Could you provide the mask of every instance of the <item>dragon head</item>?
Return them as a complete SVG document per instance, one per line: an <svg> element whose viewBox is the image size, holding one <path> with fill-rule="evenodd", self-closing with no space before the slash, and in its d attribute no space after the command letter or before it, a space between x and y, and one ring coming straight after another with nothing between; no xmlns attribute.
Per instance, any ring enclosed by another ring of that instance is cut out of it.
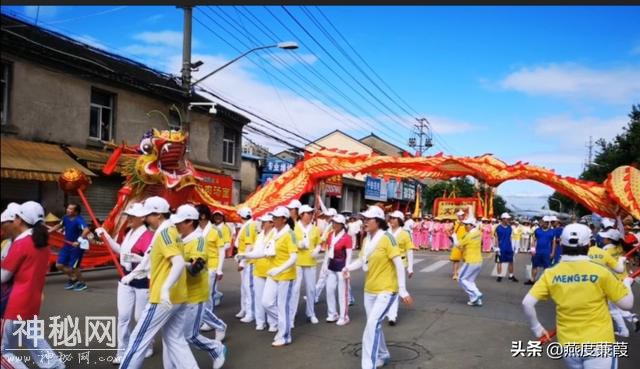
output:
<svg viewBox="0 0 640 369"><path fill-rule="evenodd" d="M145 133L139 145L139 149L142 155L138 158L135 166L138 177L147 184L162 184L168 188L178 190L186 186L192 185L196 184L196 173L190 161L185 158L187 147L188 135L181 131L152 129Z"/></svg>

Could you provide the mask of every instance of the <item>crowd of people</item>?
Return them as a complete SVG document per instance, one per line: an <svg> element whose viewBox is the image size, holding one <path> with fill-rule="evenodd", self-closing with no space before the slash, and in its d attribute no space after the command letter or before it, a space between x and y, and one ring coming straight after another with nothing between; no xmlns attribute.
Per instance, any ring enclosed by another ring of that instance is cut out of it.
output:
<svg viewBox="0 0 640 369"><path fill-rule="evenodd" d="M399 211L385 212L381 206L371 206L360 214L341 214L322 205L317 209L294 200L255 219L250 208L239 209L240 224L227 223L223 213L203 205L183 204L173 210L164 198L155 196L128 206L124 212L127 220L125 232L117 236L100 227L94 230L119 257L125 275L117 282L117 355L112 363L124 368L141 368L145 359L153 355L154 336L161 334L163 366L167 368L198 368L191 347L207 352L214 368L222 368L228 354L224 342L227 326L215 312L223 297L217 286L222 281L225 256L230 247L236 247L235 263L240 276L240 311L234 316L244 323L255 324L255 330L274 333L272 347L290 346L301 295L304 302L304 315L309 324L319 324L316 307L322 293L326 294L327 314L325 321L340 326L350 324L349 307L355 301L351 289L351 273L362 268L364 272L364 306L366 322L362 338L361 368L368 369L383 366L390 361L382 327L386 318L391 326L397 322L399 301L412 306L413 300L407 289L407 279L413 276L413 254L417 249L449 250L453 278L468 297L468 306L482 307L484 296L475 282L482 269L483 253L494 251L498 283L505 276L517 283L513 260L517 253L530 253L532 270L525 284L533 286L522 303L536 338L551 334L536 320L535 305L538 300L552 298L557 304L558 340L562 342L612 341L613 334L623 337L629 336L628 323L640 331L638 317L629 311L633 303L625 253L639 246L638 224L605 218L599 230L577 223L562 225L557 218L545 216L539 221L515 220L507 213L502 214L499 221L457 211L455 220L428 216L421 220ZM48 236L51 231L64 230L65 244L58 253L56 267L69 278L64 288L79 292L87 289L79 268L90 234L78 204L70 204L59 224L46 226L43 207L33 201L19 205L11 203L2 214L2 237L3 363L17 343L12 340L18 316L25 320L38 316L49 262ZM576 332L575 324L592 316L598 324L598 331ZM587 287L580 283L556 283L581 274L594 276L597 282ZM32 351L51 349L43 338ZM56 357L51 367L65 367ZM215 338L200 333L214 330ZM503 274L503 263L509 269Z"/></svg>

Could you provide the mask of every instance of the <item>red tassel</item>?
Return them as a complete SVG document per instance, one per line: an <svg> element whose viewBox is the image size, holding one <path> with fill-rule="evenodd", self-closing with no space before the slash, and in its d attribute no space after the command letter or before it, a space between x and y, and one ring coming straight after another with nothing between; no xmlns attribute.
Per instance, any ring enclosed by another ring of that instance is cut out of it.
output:
<svg viewBox="0 0 640 369"><path fill-rule="evenodd" d="M113 173L117 166L120 157L121 157L123 151L123 147L121 144L111 155L109 159L105 165L104 166L102 172L106 175L110 175Z"/></svg>

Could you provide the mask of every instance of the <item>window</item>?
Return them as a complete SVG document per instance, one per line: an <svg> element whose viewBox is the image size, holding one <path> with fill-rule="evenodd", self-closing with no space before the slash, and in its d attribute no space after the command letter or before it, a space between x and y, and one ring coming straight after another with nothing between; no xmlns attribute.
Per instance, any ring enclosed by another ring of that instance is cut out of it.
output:
<svg viewBox="0 0 640 369"><path fill-rule="evenodd" d="M108 141L112 139L113 129L113 120L115 95L103 91L92 89L91 96L90 119L90 130L89 134L90 138L94 138L99 140Z"/></svg>
<svg viewBox="0 0 640 369"><path fill-rule="evenodd" d="M9 94L11 65L9 62L2 61L1 72L1 124L3 125L7 124L8 120Z"/></svg>
<svg viewBox="0 0 640 369"><path fill-rule="evenodd" d="M223 137L223 163L230 165L235 165L235 155L236 141L237 135L236 131L225 127Z"/></svg>

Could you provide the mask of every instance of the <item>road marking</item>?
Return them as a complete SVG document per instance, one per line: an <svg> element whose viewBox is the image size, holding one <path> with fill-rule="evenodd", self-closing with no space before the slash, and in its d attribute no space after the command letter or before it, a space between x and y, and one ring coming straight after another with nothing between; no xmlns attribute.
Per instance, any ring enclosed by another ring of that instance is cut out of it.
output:
<svg viewBox="0 0 640 369"><path fill-rule="evenodd" d="M425 260L426 259L416 258L414 259L413 260L413 265L414 265Z"/></svg>
<svg viewBox="0 0 640 369"><path fill-rule="evenodd" d="M436 262L420 270L420 272L428 273L429 272L433 272L439 269L450 262L449 260L439 260L441 261L436 261Z"/></svg>

